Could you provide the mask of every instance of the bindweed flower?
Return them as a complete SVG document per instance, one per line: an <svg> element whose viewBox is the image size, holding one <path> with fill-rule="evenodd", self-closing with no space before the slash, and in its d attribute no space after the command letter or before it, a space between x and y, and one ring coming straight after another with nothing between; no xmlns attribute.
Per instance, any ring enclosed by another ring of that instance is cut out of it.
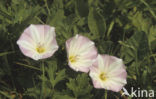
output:
<svg viewBox="0 0 156 99"><path fill-rule="evenodd" d="M93 42L86 37L85 37L81 35L75 35L77 36L73 37L66 41L66 47L68 59L68 64L72 69L76 71L87 72L89 71L90 66L92 66L92 64L95 60L97 56L97 50L95 46L94 42Z"/></svg>
<svg viewBox="0 0 156 99"><path fill-rule="evenodd" d="M30 25L28 28L27 27L24 31L17 42L17 45L18 43L20 49L24 55L29 57L35 60L44 59L52 56L54 53L58 48L58 47L55 36L56 36L55 33L55 28L53 27L51 27L47 25L32 25L34 24Z"/></svg>
<svg viewBox="0 0 156 99"><path fill-rule="evenodd" d="M94 65L90 68L90 72L89 75L92 79L94 87L97 88L111 90L115 92L116 92L120 91L127 82L126 81L127 74L123 63L122 59L117 58L117 57L106 55L98 55L97 59L96 60L93 64Z"/></svg>

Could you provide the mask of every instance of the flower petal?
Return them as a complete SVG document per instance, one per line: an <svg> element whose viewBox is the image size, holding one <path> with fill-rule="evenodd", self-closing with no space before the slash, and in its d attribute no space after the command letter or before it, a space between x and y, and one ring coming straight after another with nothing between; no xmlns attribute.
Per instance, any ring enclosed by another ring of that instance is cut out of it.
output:
<svg viewBox="0 0 156 99"><path fill-rule="evenodd" d="M125 67L123 63L122 59L120 59L116 57L107 55L98 55L97 59L96 60L93 64L93 67L90 68L90 72L89 74L92 79L93 83L95 88L103 88L109 90L115 91L116 92L120 91L127 82L126 81L127 73L125 69ZM101 78L101 74L103 74L104 73L105 80ZM97 85L98 84L100 85Z"/></svg>
<svg viewBox="0 0 156 99"><path fill-rule="evenodd" d="M49 57L53 55L54 53L58 48L58 46L56 40L55 28L53 27L51 27L47 25L32 25L34 24L30 25L28 28L27 27L24 31L17 42L17 43L23 54L35 60L44 59Z"/></svg>
<svg viewBox="0 0 156 99"><path fill-rule="evenodd" d="M85 37L81 35L75 35L77 36L73 37L66 41L66 45L67 55L69 60L68 60L69 62L68 63L70 67L76 71L87 72L89 71L89 67L93 65L92 64L95 60L97 56L97 50L95 46L94 42L93 42L86 37ZM75 59L75 62L71 62L69 58L71 56L75 57L76 61Z"/></svg>

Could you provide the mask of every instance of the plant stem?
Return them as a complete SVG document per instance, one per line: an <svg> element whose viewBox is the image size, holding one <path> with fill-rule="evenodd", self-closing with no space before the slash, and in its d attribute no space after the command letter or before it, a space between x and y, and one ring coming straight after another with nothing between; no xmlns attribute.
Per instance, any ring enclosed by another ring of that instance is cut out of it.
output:
<svg viewBox="0 0 156 99"><path fill-rule="evenodd" d="M45 4L46 7L49 15L51 14L50 11L50 10L48 6L47 0L44 0Z"/></svg>
<svg viewBox="0 0 156 99"><path fill-rule="evenodd" d="M41 69L37 68L34 66L29 65L18 62L13 62L19 65L17 66L22 66L33 69L39 71L41 71Z"/></svg>
<svg viewBox="0 0 156 99"><path fill-rule="evenodd" d="M42 72L42 84L41 95L40 99L44 99L44 95L45 91L44 93L45 81L45 72L44 61L41 62Z"/></svg>
<svg viewBox="0 0 156 99"><path fill-rule="evenodd" d="M105 90L105 99L107 99L107 90Z"/></svg>

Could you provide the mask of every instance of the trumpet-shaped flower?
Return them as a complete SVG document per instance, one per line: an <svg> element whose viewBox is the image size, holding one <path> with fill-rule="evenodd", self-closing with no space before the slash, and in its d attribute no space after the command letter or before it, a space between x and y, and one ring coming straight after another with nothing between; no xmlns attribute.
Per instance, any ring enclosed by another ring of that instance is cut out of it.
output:
<svg viewBox="0 0 156 99"><path fill-rule="evenodd" d="M58 48L58 47L55 36L56 36L55 33L55 28L53 27L51 27L47 25L32 25L34 24L30 25L28 28L27 27L24 31L17 42L17 45L18 43L20 49L24 55L29 57L35 60L44 59L52 56L54 53Z"/></svg>
<svg viewBox="0 0 156 99"><path fill-rule="evenodd" d="M95 60L97 56L97 50L95 46L94 42L93 42L86 37L85 37L81 35L75 35L77 36L73 37L66 41L66 47L68 59L68 64L72 69L76 71L87 72L89 71L90 66L92 66L92 64Z"/></svg>
<svg viewBox="0 0 156 99"><path fill-rule="evenodd" d="M96 60L93 64L94 65L90 68L90 72L89 74L92 79L94 87L97 88L111 90L115 92L116 92L120 91L127 82L126 81L127 73L125 69L125 67L123 63L122 59L117 58L117 57L106 55L98 55L97 59Z"/></svg>

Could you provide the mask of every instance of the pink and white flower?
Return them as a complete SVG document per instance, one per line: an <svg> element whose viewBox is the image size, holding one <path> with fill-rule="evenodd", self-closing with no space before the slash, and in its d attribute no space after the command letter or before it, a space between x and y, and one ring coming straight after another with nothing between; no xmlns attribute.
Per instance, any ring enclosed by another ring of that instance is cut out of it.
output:
<svg viewBox="0 0 156 99"><path fill-rule="evenodd" d="M44 59L52 56L57 49L58 51L58 46L56 40L55 28L53 27L51 27L47 25L35 25L31 24L28 28L26 28L22 34L17 42L17 45L18 43L20 49L24 55L29 57L35 60Z"/></svg>
<svg viewBox="0 0 156 99"><path fill-rule="evenodd" d="M122 59L117 58L117 57L106 55L98 55L97 59L96 60L93 64L94 65L90 68L90 72L89 75L92 79L94 87L97 88L111 90L115 92L116 92L120 91L127 82L126 80L127 74L126 69L125 71L125 67L123 63Z"/></svg>
<svg viewBox="0 0 156 99"><path fill-rule="evenodd" d="M97 56L97 50L93 41L89 40L88 38L81 35L76 35L76 36L71 38L66 41L66 47L68 59L68 64L73 70L77 71L86 72L86 74L89 70L90 66L92 66L92 64L95 60Z"/></svg>

